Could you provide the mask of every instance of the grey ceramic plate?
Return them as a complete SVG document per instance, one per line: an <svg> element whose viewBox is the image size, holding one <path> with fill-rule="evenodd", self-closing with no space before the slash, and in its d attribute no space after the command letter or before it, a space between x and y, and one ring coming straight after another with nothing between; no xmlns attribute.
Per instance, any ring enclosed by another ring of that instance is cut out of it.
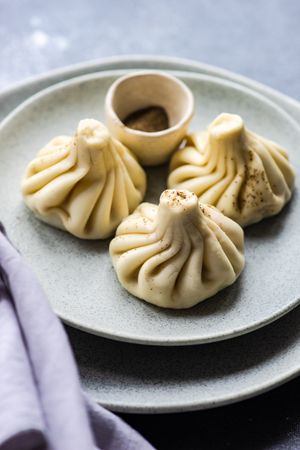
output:
<svg viewBox="0 0 300 450"><path fill-rule="evenodd" d="M299 307L276 322L258 331L235 339L213 344L181 348L166 348L148 347L111 341L87 334L74 329L69 329L69 336L76 355L84 389L98 402L113 410L131 412L151 412L184 411L208 408L244 399L268 390L300 374L300 311ZM193 61L163 57L130 57L111 58L56 71L30 80L0 94L1 109L0 118L30 95L58 81L86 73L110 69L133 69L137 68L182 69L205 74L210 74L235 81L267 96L291 114L296 120L300 122L300 104L291 98L251 80L215 67Z"/></svg>
<svg viewBox="0 0 300 450"><path fill-rule="evenodd" d="M19 181L26 164L35 154L37 150L55 135L73 133L77 123L83 117L93 117L102 120L104 98L109 85L124 72L114 71L84 76L61 83L38 93L16 109L3 123L0 132L1 157L0 177L6 189L1 191L0 199L4 209L3 220L10 230L12 238L27 258L42 282L55 311L66 323L94 334L135 343L163 345L189 345L227 339L256 329L278 318L296 306L300 300L300 280L294 262L297 257L297 217L300 212L300 203L296 192L292 203L278 216L246 230L246 269L236 283L209 300L189 310L181 311L164 310L140 301L128 294L118 283L108 255L108 241L89 242L76 239L64 232L52 228L38 221L23 205L19 190ZM265 98L233 83L209 76L174 72L194 91L197 112L191 128L203 127L222 111L234 112L242 115L249 128L278 142L288 149L296 169L300 169L300 160L297 148L300 137L299 129L292 119L281 109ZM148 187L147 200L156 202L160 193L165 187L166 168L148 170Z"/></svg>
<svg viewBox="0 0 300 450"><path fill-rule="evenodd" d="M298 308L278 321L252 333L231 340L195 346L179 347L161 347L145 346L116 342L87 334L71 328L68 331L79 367L84 390L99 403L115 411L138 413L157 413L187 411L210 408L246 399L256 394L262 393L293 378L299 373L300 365L300 309Z"/></svg>

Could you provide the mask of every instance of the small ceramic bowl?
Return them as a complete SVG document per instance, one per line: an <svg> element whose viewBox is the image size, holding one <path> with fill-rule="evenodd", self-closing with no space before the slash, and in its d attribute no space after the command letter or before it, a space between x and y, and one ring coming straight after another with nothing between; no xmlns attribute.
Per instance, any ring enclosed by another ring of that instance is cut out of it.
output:
<svg viewBox="0 0 300 450"><path fill-rule="evenodd" d="M194 111L194 96L188 87L178 79L164 72L144 71L139 71L124 76L115 81L108 90L105 104L107 125L113 135L131 150L137 157L140 163L147 166L159 165L167 161L172 153L179 145L185 136ZM127 127L122 121L132 113L152 106L160 106L167 112L170 127L156 132L146 132Z"/></svg>

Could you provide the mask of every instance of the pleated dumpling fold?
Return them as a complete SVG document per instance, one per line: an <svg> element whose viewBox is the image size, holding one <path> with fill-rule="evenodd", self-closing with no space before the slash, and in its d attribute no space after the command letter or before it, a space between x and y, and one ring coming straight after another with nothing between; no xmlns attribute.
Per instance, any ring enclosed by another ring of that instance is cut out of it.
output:
<svg viewBox="0 0 300 450"><path fill-rule="evenodd" d="M63 229L80 238L87 239L101 239L111 236L123 218L129 215L143 199L146 187L146 177L143 170L133 155L122 143L111 137L106 127L98 121L91 119L86 119L79 122L76 134L72 136L60 136L53 139L42 149L28 166L22 181L21 187L25 202L37 217L55 227Z"/></svg>
<svg viewBox="0 0 300 450"><path fill-rule="evenodd" d="M220 211L243 226L257 222L266 217L277 214L290 199L293 191L295 174L289 161L287 153L281 146L254 133L245 128L242 118L237 115L223 113L212 122L206 131L193 134L187 137L187 144L173 155L170 166L170 174L168 180L168 188L188 189L196 194L201 202L216 206Z"/></svg>
<svg viewBox="0 0 300 450"><path fill-rule="evenodd" d="M110 243L110 253L117 276L121 284L133 295L158 306L177 309L190 307L211 296L235 281L244 267L244 236L242 228L215 208L208 205L200 204L196 195L186 190L166 190L161 194L159 206L144 202L136 209L134 213L122 221L117 230L115 238Z"/></svg>

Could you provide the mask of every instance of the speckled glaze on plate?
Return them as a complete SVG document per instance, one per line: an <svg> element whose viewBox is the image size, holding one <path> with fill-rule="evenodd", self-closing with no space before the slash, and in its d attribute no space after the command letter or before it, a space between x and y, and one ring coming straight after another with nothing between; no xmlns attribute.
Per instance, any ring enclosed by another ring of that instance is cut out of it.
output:
<svg viewBox="0 0 300 450"><path fill-rule="evenodd" d="M247 229L246 234L246 251L247 265L242 275L235 284L203 303L191 309L178 311L164 310L138 300L126 292L118 283L107 252L109 241L83 241L46 225L37 220L23 204L19 190L19 180L28 161L35 155L36 151L54 136L74 132L77 122L84 117L92 117L102 120L105 93L110 85L123 71L114 71L89 75L66 81L41 92L17 108L3 123L0 131L1 147L1 162L0 177L6 189L1 191L0 197L3 208L3 221L10 231L12 239L27 258L41 281L55 311L66 323L94 334L131 342L156 345L189 345L227 339L259 328L283 315L299 303L300 281L294 261L297 257L297 222L300 209L299 199L296 192L292 201L280 215ZM208 76L175 72L192 90L195 96L196 114L191 128L203 127L222 111L233 112L241 114L249 128L278 142L288 149L293 163L299 170L300 162L297 150L300 134L298 127L285 112L263 97L233 83ZM146 200L157 201L160 193L165 187L166 167L147 169L149 186Z"/></svg>
<svg viewBox="0 0 300 450"><path fill-rule="evenodd" d="M115 411L151 413L185 411L209 408L242 400L271 389L297 376L300 372L300 331L299 327L300 311L299 307L274 323L260 330L235 339L213 344L181 348L146 347L116 342L91 335L72 328L68 328L70 341L74 349L80 372L82 384L87 393L104 406ZM179 58L144 56L123 56L99 60L66 68L33 78L10 89L0 93L1 108L0 118L30 95L58 81L87 73L110 69L181 69L205 74L209 74L234 81L266 96L282 107L298 122L300 121L300 104L295 100L245 77L205 64Z"/></svg>
<svg viewBox="0 0 300 450"><path fill-rule="evenodd" d="M190 411L215 407L239 401L267 391L295 377L300 371L300 308L298 308L277 321L257 331L230 340L195 346L177 347L162 347L144 346L113 341L94 336L69 328L68 332L80 370L80 374L85 391L98 402L104 406L115 411L138 413L160 413Z"/></svg>

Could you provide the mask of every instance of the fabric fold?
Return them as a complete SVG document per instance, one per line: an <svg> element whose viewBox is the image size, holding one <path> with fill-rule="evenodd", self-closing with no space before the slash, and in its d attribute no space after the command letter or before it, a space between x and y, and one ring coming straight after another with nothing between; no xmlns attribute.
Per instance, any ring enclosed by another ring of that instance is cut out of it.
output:
<svg viewBox="0 0 300 450"><path fill-rule="evenodd" d="M86 402L80 387L78 372L66 334L60 322L54 314L39 283L20 255L1 231L0 233L0 267L1 273L0 328L0 448L7 441L5 448L13 450L17 447L13 441L17 439L18 432L21 439L19 449L36 448L32 445L25 447L36 435L36 440L44 438L48 446L40 447L52 450L86 450L98 448L116 450L143 450L154 449L142 437L116 416L90 401Z"/></svg>

